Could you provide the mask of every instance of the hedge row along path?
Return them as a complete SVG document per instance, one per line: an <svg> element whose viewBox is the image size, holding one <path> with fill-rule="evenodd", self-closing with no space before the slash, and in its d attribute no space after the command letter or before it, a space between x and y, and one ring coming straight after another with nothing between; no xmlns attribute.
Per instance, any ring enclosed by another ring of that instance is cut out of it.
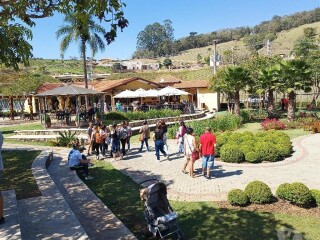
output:
<svg viewBox="0 0 320 240"><path fill-rule="evenodd" d="M138 183L147 179L155 178L166 183L168 187L168 197L173 200L192 201L213 201L226 200L228 192L235 188L244 189L247 184L254 180L259 180L265 182L272 189L273 194L281 183L302 182L312 189L320 189L319 173L320 171L320 150L319 146L320 140L320 134L314 134L297 138L293 140L293 147L294 151L293 155L282 161L271 163L249 164L233 164L215 161L215 165L212 179L205 179L201 174L201 160L196 161L195 166L196 173L194 179L190 178L187 174L183 174L181 170L183 163L183 158L178 159L176 154L178 147L175 140L169 140L170 161L166 160L162 155L160 163L155 162L156 157L154 151L138 153L138 145L134 145L134 149L125 158L125 160L113 162L114 167L133 178Z"/></svg>

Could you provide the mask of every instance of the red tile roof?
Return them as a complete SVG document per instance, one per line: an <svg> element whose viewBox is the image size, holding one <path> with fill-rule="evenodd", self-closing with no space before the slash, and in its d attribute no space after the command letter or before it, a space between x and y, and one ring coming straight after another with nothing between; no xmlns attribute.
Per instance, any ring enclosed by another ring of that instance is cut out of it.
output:
<svg viewBox="0 0 320 240"><path fill-rule="evenodd" d="M52 90L63 85L62 83L45 83L40 86L38 88L36 92L36 94L42 93L47 91Z"/></svg>
<svg viewBox="0 0 320 240"><path fill-rule="evenodd" d="M164 75L166 76L161 76L156 78L154 81L154 82L158 83L163 84L178 83L182 81L182 80L170 75Z"/></svg>
<svg viewBox="0 0 320 240"><path fill-rule="evenodd" d="M97 81L92 85L94 85L94 89L97 91L105 92L112 89L125 84L129 83L133 81L140 80L147 83L155 85L159 87L161 87L161 85L155 82L138 77L132 77L134 78L121 79L115 80L111 80Z"/></svg>

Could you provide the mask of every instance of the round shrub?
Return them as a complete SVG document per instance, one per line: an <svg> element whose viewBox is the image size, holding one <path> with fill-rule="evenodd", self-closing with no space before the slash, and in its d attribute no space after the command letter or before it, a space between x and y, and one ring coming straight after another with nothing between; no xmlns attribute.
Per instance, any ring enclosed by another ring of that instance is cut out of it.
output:
<svg viewBox="0 0 320 240"><path fill-rule="evenodd" d="M220 150L220 157L222 161L232 163L239 163L243 161L244 161L244 155L237 145L230 144L226 144L222 146Z"/></svg>
<svg viewBox="0 0 320 240"><path fill-rule="evenodd" d="M243 153L245 156L246 154L246 153L254 151L254 147L251 145L241 144L239 148Z"/></svg>
<svg viewBox="0 0 320 240"><path fill-rule="evenodd" d="M229 141L239 144L242 142L242 137L241 139L242 135L241 133L234 133L229 137Z"/></svg>
<svg viewBox="0 0 320 240"><path fill-rule="evenodd" d="M313 200L320 209L320 190L316 189L313 189L311 190L310 191L313 198Z"/></svg>
<svg viewBox="0 0 320 240"><path fill-rule="evenodd" d="M273 199L273 196L271 190L268 185L263 182L259 181L253 181L248 184L245 189L245 193L246 193L251 203L263 204L266 203L271 203Z"/></svg>
<svg viewBox="0 0 320 240"><path fill-rule="evenodd" d="M245 161L252 163L257 163L261 162L261 160L258 153L253 151L248 151L250 152L246 152L245 155Z"/></svg>
<svg viewBox="0 0 320 240"><path fill-rule="evenodd" d="M255 149L258 154L261 161L270 161L274 162L278 160L279 160L279 155L276 148L274 144L265 142L259 142L255 145Z"/></svg>
<svg viewBox="0 0 320 240"><path fill-rule="evenodd" d="M280 185L279 185L276 191L276 193L277 197L283 200L287 200L289 199L290 185L292 185L288 183L284 183Z"/></svg>
<svg viewBox="0 0 320 240"><path fill-rule="evenodd" d="M308 187L302 183L296 182L291 184L290 183L289 192L289 197L288 201L289 201L292 203L299 205L307 205L311 203L312 201L312 196L310 191Z"/></svg>
<svg viewBox="0 0 320 240"><path fill-rule="evenodd" d="M284 157L290 155L291 151L292 151L292 147L290 143L290 145L288 144L283 144L279 143L275 145L275 147L279 155L279 156Z"/></svg>
<svg viewBox="0 0 320 240"><path fill-rule="evenodd" d="M312 202L313 198L312 197L311 192L307 186L302 183L296 182L295 183L288 184L290 183L281 184L278 188L276 192L277 196L281 199L286 200L294 204L301 205L303 206L308 205Z"/></svg>
<svg viewBox="0 0 320 240"><path fill-rule="evenodd" d="M240 206L246 206L249 202L248 196L245 193L245 192L239 189L232 189L228 194L228 200L231 205Z"/></svg>

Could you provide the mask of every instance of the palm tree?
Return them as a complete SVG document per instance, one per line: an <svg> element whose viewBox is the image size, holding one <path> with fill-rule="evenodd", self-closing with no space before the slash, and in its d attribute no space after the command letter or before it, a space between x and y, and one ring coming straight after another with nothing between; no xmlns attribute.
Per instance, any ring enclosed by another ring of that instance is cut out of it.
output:
<svg viewBox="0 0 320 240"><path fill-rule="evenodd" d="M245 68L241 66L227 66L219 71L216 77L215 76L212 82L212 88L213 90L217 90L225 93L229 96L233 95L234 99L234 111L236 115L240 115L240 90L246 89L244 88L251 83L251 80L249 71Z"/></svg>
<svg viewBox="0 0 320 240"><path fill-rule="evenodd" d="M288 112L287 119L292 122L295 118L295 91L300 90L307 92L311 91L311 87L313 83L310 68L306 61L298 59L293 59L295 60L285 61L281 62L278 72L280 81L278 85L280 89L287 92L289 100L288 105Z"/></svg>
<svg viewBox="0 0 320 240"><path fill-rule="evenodd" d="M259 73L257 81L258 88L257 93L262 94L260 93L267 92L268 97L267 102L267 110L268 116L274 116L275 112L274 96L274 92L276 89L278 81L278 74L276 66L272 66L262 70Z"/></svg>
<svg viewBox="0 0 320 240"><path fill-rule="evenodd" d="M69 46L71 42L79 43L79 47L80 51L83 61L83 68L84 74L85 88L88 88L87 69L86 55L87 45L88 44L92 51L92 58L98 50L104 51L105 45L102 39L99 35L100 34L104 36L107 32L100 25L96 24L92 18L92 16L84 13L73 13L75 14L66 15L64 20L67 24L60 27L60 28L56 33L57 38L63 36L60 46L61 53L63 54Z"/></svg>

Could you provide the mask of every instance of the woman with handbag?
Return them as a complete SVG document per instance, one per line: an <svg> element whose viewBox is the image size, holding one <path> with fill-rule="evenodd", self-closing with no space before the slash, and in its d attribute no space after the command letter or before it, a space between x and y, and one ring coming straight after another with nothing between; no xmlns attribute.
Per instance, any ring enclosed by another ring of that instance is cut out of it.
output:
<svg viewBox="0 0 320 240"><path fill-rule="evenodd" d="M189 164L189 174L193 179L194 175L194 161L198 160L199 158L199 150L197 146L196 145L195 137L194 136L194 132L192 128L187 128L187 131L184 137L184 153L185 161L182 170L182 172L186 174L187 173L186 170L187 165Z"/></svg>
<svg viewBox="0 0 320 240"><path fill-rule="evenodd" d="M142 127L141 128L139 132L140 133L139 140L141 142L141 146L139 150L139 152L142 152L143 147L144 143L146 144L147 152L149 151L148 139L150 138L150 129L148 125L146 120L145 120Z"/></svg>

